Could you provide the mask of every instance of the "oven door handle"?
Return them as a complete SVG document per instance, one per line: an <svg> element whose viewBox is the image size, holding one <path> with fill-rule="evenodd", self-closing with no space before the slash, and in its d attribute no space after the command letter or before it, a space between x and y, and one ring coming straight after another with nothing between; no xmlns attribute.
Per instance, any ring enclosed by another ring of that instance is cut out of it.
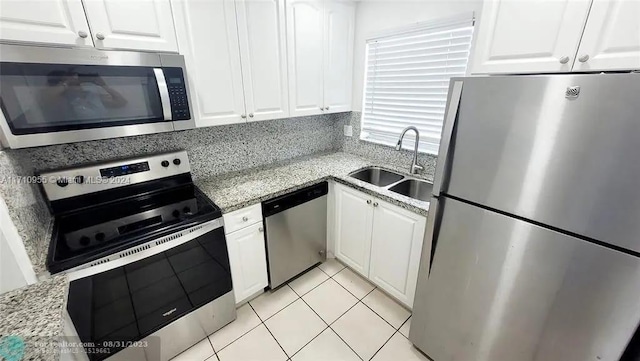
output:
<svg viewBox="0 0 640 361"><path fill-rule="evenodd" d="M164 73L162 68L153 68L161 100L163 116L164 120L172 120L172 116L170 100L169 92L167 83L165 78Z"/></svg>

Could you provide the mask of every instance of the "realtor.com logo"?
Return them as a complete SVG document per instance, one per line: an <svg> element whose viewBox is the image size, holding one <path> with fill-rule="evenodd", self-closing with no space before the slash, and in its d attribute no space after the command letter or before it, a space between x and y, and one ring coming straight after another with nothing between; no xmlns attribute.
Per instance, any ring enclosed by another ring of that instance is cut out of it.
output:
<svg viewBox="0 0 640 361"><path fill-rule="evenodd" d="M11 335L7 336L0 337L0 359L8 361L21 361L24 355L25 345L24 340L18 336Z"/></svg>

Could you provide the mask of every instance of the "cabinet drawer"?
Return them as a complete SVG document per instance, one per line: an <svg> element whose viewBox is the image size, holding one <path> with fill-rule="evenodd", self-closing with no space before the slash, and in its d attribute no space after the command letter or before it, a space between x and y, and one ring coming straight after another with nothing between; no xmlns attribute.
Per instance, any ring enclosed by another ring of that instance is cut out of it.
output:
<svg viewBox="0 0 640 361"><path fill-rule="evenodd" d="M261 204L256 204L251 206L238 210L223 215L224 223L225 235L235 231L249 226L258 222L262 222Z"/></svg>

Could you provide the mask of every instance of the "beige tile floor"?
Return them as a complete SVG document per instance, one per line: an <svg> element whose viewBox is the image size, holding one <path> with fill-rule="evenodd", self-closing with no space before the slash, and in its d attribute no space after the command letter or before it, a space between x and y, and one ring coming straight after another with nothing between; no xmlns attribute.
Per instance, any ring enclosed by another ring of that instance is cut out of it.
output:
<svg viewBox="0 0 640 361"><path fill-rule="evenodd" d="M268 292L238 308L236 320L176 357L173 361L269 361L361 361L429 361L407 340L410 323L410 313L367 281L334 259L330 259L274 292Z"/></svg>

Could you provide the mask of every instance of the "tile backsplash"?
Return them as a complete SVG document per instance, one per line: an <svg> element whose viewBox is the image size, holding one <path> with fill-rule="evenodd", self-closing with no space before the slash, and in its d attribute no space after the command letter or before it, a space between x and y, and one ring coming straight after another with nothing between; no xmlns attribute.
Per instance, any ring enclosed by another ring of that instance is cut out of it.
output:
<svg viewBox="0 0 640 361"><path fill-rule="evenodd" d="M7 151L10 157L19 157L28 160L32 169L42 170L126 157L132 157L145 154L184 149L188 152L194 178L208 177L223 173L251 168L275 162L320 152L337 149L337 140L335 128L336 117L321 115L218 126L174 132L84 142Z"/></svg>

